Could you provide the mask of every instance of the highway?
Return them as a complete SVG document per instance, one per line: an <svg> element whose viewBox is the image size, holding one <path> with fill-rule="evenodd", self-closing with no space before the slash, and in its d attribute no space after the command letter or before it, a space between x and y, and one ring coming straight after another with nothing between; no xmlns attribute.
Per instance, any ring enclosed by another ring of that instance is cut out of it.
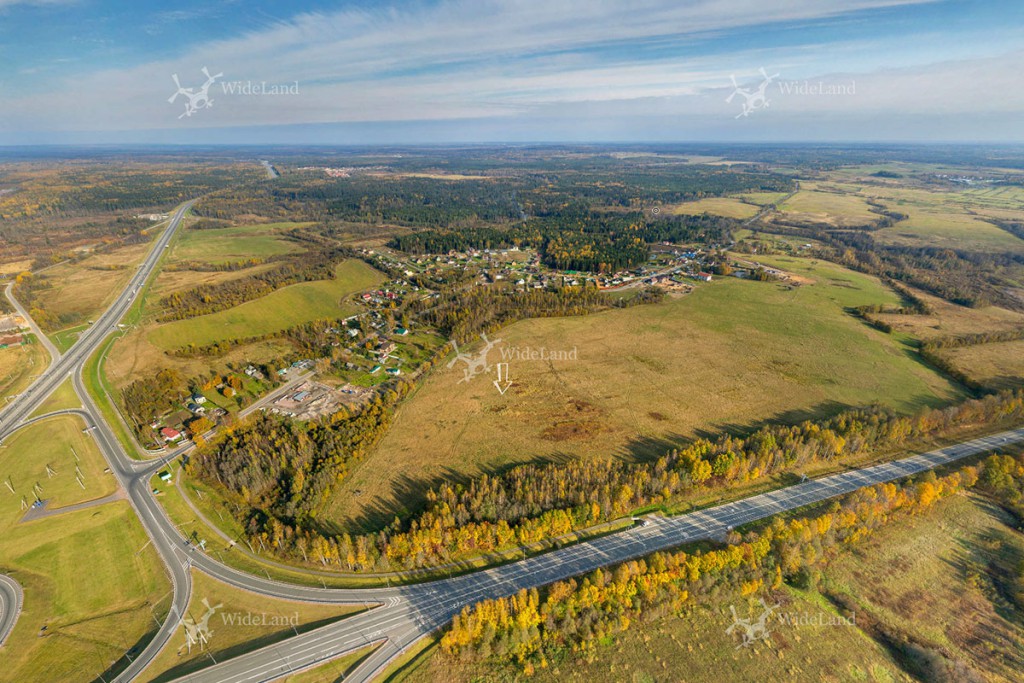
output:
<svg viewBox="0 0 1024 683"><path fill-rule="evenodd" d="M863 487L909 476L1005 445L1024 442L1024 428L988 436L930 452L858 470L848 471L696 512L669 518L647 517L650 523L496 568L451 578L394 589L392 599L384 599L381 607L217 664L192 675L176 679L179 683L220 683L269 681L315 665L376 642L386 644L346 678L347 682L372 680L388 661L419 639L449 622L463 607L482 599L511 595L524 588L537 587L613 564L697 541L721 538L731 529L787 511L849 493ZM258 593L274 589L262 580L250 577L243 586ZM203 561L194 564L232 584L237 580ZM311 590L326 594L359 593L363 591Z"/></svg>
<svg viewBox="0 0 1024 683"><path fill-rule="evenodd" d="M109 310L14 403L0 413L0 438L33 421L27 417L69 375L82 402L82 409L59 411L79 415L97 444L162 559L173 588L171 612L154 637L115 680L124 683L137 677L175 633L192 595L191 569L196 569L235 587L270 597L320 603L377 606L365 612L217 664L178 681L217 683L270 681L374 643L381 644L345 681L372 681L389 662L411 644L444 625L465 606L486 598L505 596L612 564L700 540L720 538L737 526L838 496L868 485L904 477L1002 446L1024 441L1024 429L1012 430L896 461L840 473L673 518L652 518L628 529L498 567L444 579L392 588L332 589L286 583L232 569L212 554L194 547L184 538L151 493L149 479L182 449L155 460L139 461L128 456L83 384L82 372L86 361L118 324L157 265L161 254L173 236L191 202L181 206L134 277ZM18 616L6 604L20 599L20 592L3 580L1 629Z"/></svg>
<svg viewBox="0 0 1024 683"><path fill-rule="evenodd" d="M54 363L23 393L15 400L0 410L0 442L19 426L64 380L76 371L116 326L138 297L142 287L157 265L165 248L176 232L186 211L192 206L194 200L179 206L168 227L163 231L144 261L138 268L126 287L110 307L85 331L81 334L78 340L66 354L57 357Z"/></svg>

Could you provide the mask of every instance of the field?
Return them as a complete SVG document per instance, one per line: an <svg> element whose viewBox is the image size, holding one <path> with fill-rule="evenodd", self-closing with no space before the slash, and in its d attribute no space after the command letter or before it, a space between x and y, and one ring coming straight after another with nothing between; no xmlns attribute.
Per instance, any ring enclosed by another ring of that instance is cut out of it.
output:
<svg viewBox="0 0 1024 683"><path fill-rule="evenodd" d="M952 211L932 211L897 205L894 209L910 216L907 220L878 232L876 237L884 243L916 246L923 244L930 246L1000 253L1008 251L1024 251L1024 241L989 223L969 215Z"/></svg>
<svg viewBox="0 0 1024 683"><path fill-rule="evenodd" d="M773 264L796 272L813 283L798 287L725 278L697 288L692 294L658 304L577 317L521 321L490 336L503 340L501 346L576 352L577 361L508 361L512 386L504 396L491 385L492 375L462 383L462 364L450 369L441 364L400 408L391 429L345 481L326 516L344 525L363 526L388 519L418 503L430 482L439 477L461 477L534 459L599 456L650 457L700 433L749 429L763 421L794 421L880 400L903 411L956 399L960 395L947 381L919 363L900 339L875 331L844 312L844 306L897 301L896 296L876 280L829 263L778 257ZM499 360L497 348L489 356L491 364Z"/></svg>
<svg viewBox="0 0 1024 683"><path fill-rule="evenodd" d="M1007 587L1000 582L1024 556L1024 537L1005 512L978 498L959 496L943 503L938 510L885 529L849 555L844 555L827 570L821 591L854 606L862 629L876 624L879 629L904 634L924 650L941 653L966 665L958 680L971 680L970 668L990 681L1015 681L1024 667L1024 630L1020 613L1002 597Z"/></svg>
<svg viewBox="0 0 1024 683"><path fill-rule="evenodd" d="M732 603L742 615L747 607L741 597L726 597L647 624L637 624L600 647L590 662L570 657L538 671L531 681L680 681L708 683L724 680L909 682L914 680L1015 681L1024 663L1024 631L1019 614L1000 597L996 577L1024 553L1024 535L1013 529L1005 515L978 498L960 496L944 501L928 514L901 520L843 554L825 569L817 591L785 588L764 599L781 603L783 613L826 618L839 615L837 601L852 607L856 624L769 624L771 644L737 649L738 638L724 633L732 620L727 606ZM436 652L401 680L405 683L425 683L432 680L495 682L519 680L514 669L454 663ZM954 677L928 676L916 667L923 657L940 653L961 664ZM917 658L896 648L908 641L920 648ZM883 631L891 638L891 645L878 635ZM755 615L760 605L750 608Z"/></svg>
<svg viewBox="0 0 1024 683"><path fill-rule="evenodd" d="M970 377L993 389L1015 388L1024 384L1024 340L1017 340L944 350L942 354L953 362L954 366L963 371Z"/></svg>
<svg viewBox="0 0 1024 683"><path fill-rule="evenodd" d="M321 626L361 611L361 607L337 606L295 602L270 598L252 593L226 585L200 572L193 571L193 592L188 611L189 618L201 621L208 607L220 606L207 623L211 631L209 647L202 649L195 645L188 652L184 630L179 630L138 680L144 682L170 680L212 665L211 656L217 661L282 640L293 635ZM256 624L239 621L247 615L255 616Z"/></svg>
<svg viewBox="0 0 1024 683"><path fill-rule="evenodd" d="M813 185L808 184L779 207L784 216L794 214L799 217L810 217L836 226L861 225L876 220L879 216L871 212L868 204L862 198L849 194L811 189Z"/></svg>
<svg viewBox="0 0 1024 683"><path fill-rule="evenodd" d="M266 257L303 251L299 245L286 239L283 235L285 231L307 225L309 223L268 223L215 229L193 230L185 230L180 239L171 249L170 258L171 262L200 262L217 264L254 258Z"/></svg>
<svg viewBox="0 0 1024 683"><path fill-rule="evenodd" d="M306 322L318 319L343 317L353 312L356 307L342 301L351 294L371 287L381 281L381 274L361 261L351 260L342 263L336 268L336 279L291 285L258 299L227 310L195 318L157 325L149 333L148 339L153 345L164 350L176 349L189 343L203 345L222 340L244 338L275 332Z"/></svg>
<svg viewBox="0 0 1024 683"><path fill-rule="evenodd" d="M149 243L133 245L91 255L78 262L61 264L47 270L42 276L50 283L49 287L38 292L35 304L49 314L36 321L48 332L58 331L60 327L57 323L44 324L55 318L85 322L96 317L105 310L127 283L135 271L135 266L142 261L149 249Z"/></svg>
<svg viewBox="0 0 1024 683"><path fill-rule="evenodd" d="M16 347L5 349L0 349L0 400L7 401L6 397L19 393L29 385L34 378L46 368L49 357L44 347L37 342Z"/></svg>
<svg viewBox="0 0 1024 683"><path fill-rule="evenodd" d="M75 417L57 417L21 430L7 440L0 452L0 473L13 484L16 494L4 487L0 499L0 526L5 540L0 549L0 566L23 586L25 593L24 610L5 648L4 680L94 681L129 649L137 646L154 627L154 616L161 617L168 605L161 600L170 588L154 549L145 547L147 538L127 501L115 501L96 507L22 523L21 497L32 499L32 485L38 481L51 509L105 496L116 490L112 475L102 472L105 465L91 439L81 432L82 423ZM73 446L86 487L84 491L75 481ZM47 463L57 473L50 478L46 473Z"/></svg>
<svg viewBox="0 0 1024 683"><path fill-rule="evenodd" d="M758 212L759 207L732 197L714 197L681 204L672 207L671 213L682 215L693 215L706 213L740 219L750 218Z"/></svg>
<svg viewBox="0 0 1024 683"><path fill-rule="evenodd" d="M959 336L983 332L1012 330L1024 326L1024 313L1009 310L993 306L977 308L969 308L953 304L919 290L913 290L915 295L923 299L934 312L927 315L908 315L882 314L877 316L893 326L896 331L926 340L949 336Z"/></svg>
<svg viewBox="0 0 1024 683"><path fill-rule="evenodd" d="M32 417L44 415L56 411L66 409L76 409L82 407L82 403L75 391L70 378L61 384L32 414Z"/></svg>

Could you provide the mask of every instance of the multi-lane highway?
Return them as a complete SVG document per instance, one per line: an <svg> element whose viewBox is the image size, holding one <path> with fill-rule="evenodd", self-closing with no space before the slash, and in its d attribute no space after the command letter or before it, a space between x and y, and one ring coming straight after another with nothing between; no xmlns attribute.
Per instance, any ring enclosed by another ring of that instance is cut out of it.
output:
<svg viewBox="0 0 1024 683"><path fill-rule="evenodd" d="M22 394L0 411L0 442L14 430L68 377L73 375L99 345L113 330L138 297L143 286L157 265L165 249L176 232L184 215L194 202L190 201L179 207L167 228L163 231L144 261L133 275L127 286L109 308L84 332L80 335L79 339L66 354L57 356L55 362ZM22 315L28 315L22 310Z"/></svg>
<svg viewBox="0 0 1024 683"><path fill-rule="evenodd" d="M107 312L63 356L59 356L20 399L0 413L0 438L33 421L27 417L69 375L84 407L70 412L82 417L165 564L174 591L171 612L153 639L115 680L126 683L140 674L177 630L191 596L191 569L196 569L236 587L267 596L320 603L379 605L365 612L220 663L179 680L195 683L216 683L270 681L371 644L381 645L345 680L370 681L403 649L446 623L465 606L486 598L503 596L657 551L704 539L720 537L734 527L852 491L864 486L903 477L1024 439L1024 429L1006 432L893 462L837 474L697 512L671 518L653 518L622 531L503 566L446 579L392 588L334 589L289 584L238 571L188 543L151 494L149 480L177 451L157 460L137 461L127 455L86 389L82 378L84 363L115 327L137 296L181 222L191 203L181 206L130 283ZM21 595L16 583L0 580L0 637L18 615L7 605Z"/></svg>

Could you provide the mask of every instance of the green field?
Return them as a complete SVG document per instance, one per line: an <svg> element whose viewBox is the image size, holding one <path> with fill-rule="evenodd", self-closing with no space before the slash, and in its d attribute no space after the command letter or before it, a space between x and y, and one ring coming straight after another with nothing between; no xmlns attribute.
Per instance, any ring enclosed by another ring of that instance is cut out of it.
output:
<svg viewBox="0 0 1024 683"><path fill-rule="evenodd" d="M942 355L950 359L955 367L963 371L970 377L993 389L1005 389L1024 386L1024 340L984 344L941 351Z"/></svg>
<svg viewBox="0 0 1024 683"><path fill-rule="evenodd" d="M24 610L4 649L4 681L92 681L146 637L166 611L167 605L163 598L170 588L154 548L144 548L148 539L128 503L123 501L22 523L21 497L32 500L32 486L38 482L50 509L105 496L116 490L113 476L103 472L105 464L91 438L83 433L80 419L68 416L53 418L21 430L7 440L0 452L0 476L7 478L16 491L12 494L6 486L0 487L0 526L4 539L0 546L0 570L16 579L25 588ZM75 480L75 464L81 469L86 487L83 491ZM57 474L47 476L47 463ZM76 464L71 450L72 446L80 459Z"/></svg>
<svg viewBox="0 0 1024 683"><path fill-rule="evenodd" d="M287 239L283 233L288 230L309 225L309 223L272 223L203 230L185 230L176 244L172 247L170 256L171 262L185 262L194 261L210 263L220 263L292 253L303 251L299 245Z"/></svg>
<svg viewBox="0 0 1024 683"><path fill-rule="evenodd" d="M64 382L32 413L31 417L41 416L56 411L66 409L76 409L82 407L82 403L75 391L70 378Z"/></svg>
<svg viewBox="0 0 1024 683"><path fill-rule="evenodd" d="M245 338L280 331L296 325L318 319L344 317L354 312L355 306L343 300L351 294L372 287L382 281L383 275L362 261L348 260L336 267L336 279L290 285L266 296L227 310L195 318L157 325L148 333L148 340L160 349L171 350L192 343L199 345L209 344L220 340Z"/></svg>
<svg viewBox="0 0 1024 683"><path fill-rule="evenodd" d="M957 211L929 211L911 207L894 207L898 211L909 214L910 218L891 227L878 231L877 236L883 243L919 246L942 247L1000 253L1008 251L1024 252L1024 241L990 223Z"/></svg>
<svg viewBox="0 0 1024 683"><path fill-rule="evenodd" d="M677 205L671 208L671 213L682 215L694 215L706 213L740 219L745 219L753 216L759 211L759 207L733 197L712 197Z"/></svg>
<svg viewBox="0 0 1024 683"><path fill-rule="evenodd" d="M818 191L803 188L778 208L785 213L800 214L808 214L818 219L837 225L858 225L872 222L880 217L869 211L870 207L863 199L855 195L826 191Z"/></svg>
<svg viewBox="0 0 1024 683"><path fill-rule="evenodd" d="M0 350L0 401L6 402L8 397L19 393L29 386L34 379L45 370L49 361L49 356L42 344L38 343L32 335L32 343L27 343L20 346Z"/></svg>
<svg viewBox="0 0 1024 683"><path fill-rule="evenodd" d="M959 398L960 394L950 383L917 361L915 352L899 338L873 330L844 311L845 307L873 303L897 303L897 296L874 279L826 262L780 257L771 263L800 273L810 284L798 286L723 278L697 288L692 294L660 303L580 317L524 320L489 336L504 345L577 351L577 361L508 361L513 385L503 397L491 384L492 376L460 384L461 364L450 369L441 363L399 409L392 428L341 485L326 516L344 525L362 526L368 512L378 508L397 515L420 502L422 493L434 478L468 476L538 458L610 456L651 457L698 433L750 429L764 421L795 421L879 401L906 411ZM498 361L499 350L493 349L490 362Z"/></svg>

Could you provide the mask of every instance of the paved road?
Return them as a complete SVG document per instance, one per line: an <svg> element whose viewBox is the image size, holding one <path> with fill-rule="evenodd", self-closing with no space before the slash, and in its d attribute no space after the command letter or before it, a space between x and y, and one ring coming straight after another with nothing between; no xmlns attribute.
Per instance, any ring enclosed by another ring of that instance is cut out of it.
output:
<svg viewBox="0 0 1024 683"><path fill-rule="evenodd" d="M11 577L0 574L0 647L5 643L19 617L23 603L23 594L21 586Z"/></svg>
<svg viewBox="0 0 1024 683"><path fill-rule="evenodd" d="M0 410L0 442L20 425L62 382L79 368L113 329L135 301L143 285L156 266L165 248L177 230L184 215L194 202L190 201L179 207L167 228L163 232L143 263L138 268L126 287L110 307L83 333L67 353L61 356L24 392L17 399Z"/></svg>
<svg viewBox="0 0 1024 683"><path fill-rule="evenodd" d="M13 296L13 288L15 283L12 281L5 287L5 295L17 312L26 322L39 341L47 350L51 358L51 365L59 360L61 355L59 351L51 341L42 331L17 299Z"/></svg>
<svg viewBox="0 0 1024 683"><path fill-rule="evenodd" d="M653 519L650 523L500 567L456 577L402 587L341 590L289 584L231 569L213 556L188 544L151 493L148 479L174 455L143 462L129 458L83 385L82 370L86 359L113 330L153 268L178 225L187 205L180 209L133 280L115 303L77 343L34 383L23 399L0 413L0 436L32 421L26 417L70 374L84 409L60 411L80 415L125 492L166 567L173 586L172 612L153 639L116 680L124 683L137 677L177 630L191 596L191 568L195 568L233 586L271 597L322 603L381 605L364 613L229 660L179 680L211 683L269 681L375 642L382 645L345 680L370 681L406 647L443 625L465 606L486 598L503 596L661 550L704 539L721 537L731 528L849 492L864 486L911 475L964 457L1024 440L1024 429L1010 431L885 464L842 473L675 518Z"/></svg>
<svg viewBox="0 0 1024 683"><path fill-rule="evenodd" d="M221 663L176 681L194 683L231 683L268 681L315 665L376 642L385 644L345 679L348 683L371 680L391 659L412 643L449 622L464 606L485 598L511 595L521 589L544 585L601 567L692 542L719 538L735 527L847 493L869 485L910 476L965 457L1024 440L1024 428L985 437L908 458L858 470L852 470L693 513L670 518L650 518L650 523L501 567L457 577L395 589L381 607ZM204 554L194 564L232 583L238 579L211 565ZM263 592L274 589L252 576L243 582L248 589ZM321 591L326 596L358 591Z"/></svg>

